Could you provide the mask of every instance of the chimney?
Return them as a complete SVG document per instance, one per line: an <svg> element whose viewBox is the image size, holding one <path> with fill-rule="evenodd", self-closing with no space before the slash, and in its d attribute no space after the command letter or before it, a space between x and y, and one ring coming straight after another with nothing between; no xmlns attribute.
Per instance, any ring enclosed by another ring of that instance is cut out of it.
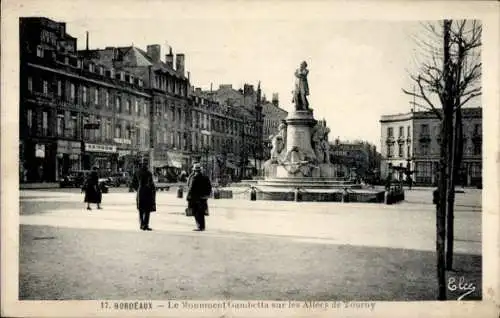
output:
<svg viewBox="0 0 500 318"><path fill-rule="evenodd" d="M89 49L89 33L90 32L86 31L86 51L90 50Z"/></svg>
<svg viewBox="0 0 500 318"><path fill-rule="evenodd" d="M279 107L279 94L277 93L273 93L272 98L272 104L277 107Z"/></svg>
<svg viewBox="0 0 500 318"><path fill-rule="evenodd" d="M152 45L148 45L147 48L147 52L148 56L152 59L154 63L156 63L160 62L160 57L161 49L160 45L156 44Z"/></svg>
<svg viewBox="0 0 500 318"><path fill-rule="evenodd" d="M172 47L169 46L169 52L165 57L165 62L168 67L172 69L175 67L173 67L173 63L174 57L172 51Z"/></svg>
<svg viewBox="0 0 500 318"><path fill-rule="evenodd" d="M184 65L185 59L185 55L181 53L177 53L179 54L176 54L176 71L184 75L185 70Z"/></svg>

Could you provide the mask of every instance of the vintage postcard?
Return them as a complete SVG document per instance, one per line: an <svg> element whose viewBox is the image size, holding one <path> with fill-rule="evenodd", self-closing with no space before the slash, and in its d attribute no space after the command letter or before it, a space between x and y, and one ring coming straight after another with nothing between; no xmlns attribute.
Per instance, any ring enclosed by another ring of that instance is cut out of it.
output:
<svg viewBox="0 0 500 318"><path fill-rule="evenodd" d="M190 317L401 317L498 317L500 312L499 221L499 9L499 2L321 1L103 1L2 1L1 175L2 229L2 316L15 317L99 316Z"/></svg>

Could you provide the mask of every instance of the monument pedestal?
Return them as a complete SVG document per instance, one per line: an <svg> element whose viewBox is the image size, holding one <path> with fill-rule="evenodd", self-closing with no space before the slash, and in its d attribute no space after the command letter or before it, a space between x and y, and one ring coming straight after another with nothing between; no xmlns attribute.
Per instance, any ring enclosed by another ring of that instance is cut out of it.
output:
<svg viewBox="0 0 500 318"><path fill-rule="evenodd" d="M315 126L317 121L314 119L312 110L297 110L290 113L286 119L287 126L286 151L285 159L291 163L297 163L301 161L311 161L317 159L311 145L311 129Z"/></svg>

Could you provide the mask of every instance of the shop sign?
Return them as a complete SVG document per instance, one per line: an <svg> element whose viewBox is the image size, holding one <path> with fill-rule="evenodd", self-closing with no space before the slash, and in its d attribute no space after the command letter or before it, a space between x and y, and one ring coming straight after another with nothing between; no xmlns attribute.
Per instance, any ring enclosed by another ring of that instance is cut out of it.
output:
<svg viewBox="0 0 500 318"><path fill-rule="evenodd" d="M94 144L86 143L85 146L85 151L92 152L98 152L111 153L115 153L118 151L117 150L116 146L112 145Z"/></svg>
<svg viewBox="0 0 500 318"><path fill-rule="evenodd" d="M45 158L45 145L43 144L36 144L35 147L35 157L40 158Z"/></svg>
<svg viewBox="0 0 500 318"><path fill-rule="evenodd" d="M129 150L118 150L118 154L120 157L130 155L131 153L131 151Z"/></svg>
<svg viewBox="0 0 500 318"><path fill-rule="evenodd" d="M126 144L130 145L131 144L131 140L130 139L120 138L114 138L113 141L119 144Z"/></svg>

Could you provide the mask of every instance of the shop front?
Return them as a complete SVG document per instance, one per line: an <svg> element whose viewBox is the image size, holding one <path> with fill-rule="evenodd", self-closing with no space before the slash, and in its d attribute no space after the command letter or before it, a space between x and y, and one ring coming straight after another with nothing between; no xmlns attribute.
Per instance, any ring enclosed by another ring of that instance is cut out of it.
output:
<svg viewBox="0 0 500 318"><path fill-rule="evenodd" d="M56 180L59 180L65 176L71 171L81 170L81 142L77 141L58 140L57 143L56 166L55 170L56 172Z"/></svg>
<svg viewBox="0 0 500 318"><path fill-rule="evenodd" d="M21 182L54 182L56 179L56 171L55 167L56 163L56 157L57 145L55 142L51 141L36 139L22 141L20 144L20 151L22 151L19 163Z"/></svg>
<svg viewBox="0 0 500 318"><path fill-rule="evenodd" d="M117 172L118 162L118 154L116 145L106 144L99 144L85 143L84 164L84 169L88 170L95 166L101 171L112 172Z"/></svg>

